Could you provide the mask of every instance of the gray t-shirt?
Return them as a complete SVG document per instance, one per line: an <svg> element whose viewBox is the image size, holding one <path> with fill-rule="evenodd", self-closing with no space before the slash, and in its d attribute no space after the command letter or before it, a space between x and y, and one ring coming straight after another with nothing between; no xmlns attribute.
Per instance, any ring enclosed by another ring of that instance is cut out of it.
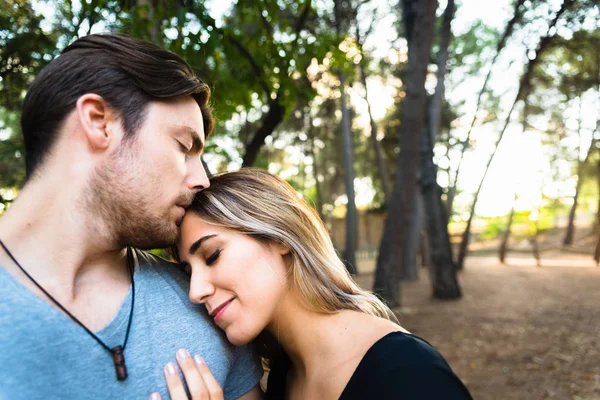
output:
<svg viewBox="0 0 600 400"><path fill-rule="evenodd" d="M258 358L249 346L237 347L230 344L221 330L212 323L203 306L191 303L188 298L189 278L178 267L148 253L135 251L136 266L135 279L135 305L129 338L124 354L129 377L124 382L117 381L111 355L80 327L49 304L28 290L0 267L0 399L146 399L154 391L159 391L165 400L169 398L163 374L163 366L175 359L176 350L186 347L192 355L199 354L205 359L213 374L223 388L226 399L234 399L248 392L259 382L262 372ZM96 335L110 347L122 344L125 336L131 303L131 288L115 318Z"/></svg>

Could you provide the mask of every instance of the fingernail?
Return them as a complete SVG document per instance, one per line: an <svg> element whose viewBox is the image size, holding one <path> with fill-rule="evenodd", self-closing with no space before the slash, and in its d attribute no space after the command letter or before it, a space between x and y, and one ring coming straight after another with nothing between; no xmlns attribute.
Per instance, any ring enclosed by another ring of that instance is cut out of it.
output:
<svg viewBox="0 0 600 400"><path fill-rule="evenodd" d="M188 351L184 349L181 349L177 351L176 355L179 360L183 360L189 357L190 355Z"/></svg>
<svg viewBox="0 0 600 400"><path fill-rule="evenodd" d="M176 372L175 367L173 363L168 363L165 368L166 371L168 375L174 375Z"/></svg>
<svg viewBox="0 0 600 400"><path fill-rule="evenodd" d="M150 395L149 400L161 400L161 399L160 395L156 392Z"/></svg>
<svg viewBox="0 0 600 400"><path fill-rule="evenodd" d="M195 362L199 365L201 365L205 364L205 363L204 359L200 356L199 355L195 355L194 358Z"/></svg>

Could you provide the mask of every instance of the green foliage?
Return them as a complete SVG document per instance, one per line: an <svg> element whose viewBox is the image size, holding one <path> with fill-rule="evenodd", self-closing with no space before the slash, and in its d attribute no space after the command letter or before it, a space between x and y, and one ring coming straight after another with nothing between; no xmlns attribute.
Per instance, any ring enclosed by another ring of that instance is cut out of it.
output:
<svg viewBox="0 0 600 400"><path fill-rule="evenodd" d="M515 212L511 228L511 237L518 239L526 238L534 235L537 229L537 233L542 233L555 227L557 214L553 207L544 207L539 210L534 212L530 211L523 211ZM479 235L482 240L490 240L499 238L504 234L508 226L508 215L496 217L485 218L486 226Z"/></svg>
<svg viewBox="0 0 600 400"><path fill-rule="evenodd" d="M550 48L543 55L543 61L536 70L537 83L546 87L555 87L569 99L579 96L590 88L597 88L600 77L599 69L600 51L600 30L594 31L580 30L572 33L570 38L559 36L555 37Z"/></svg>
<svg viewBox="0 0 600 400"><path fill-rule="evenodd" d="M498 237L505 231L507 226L507 222L505 217L497 217L495 218L487 219L487 223L485 228L480 235L481 239L485 240L489 240Z"/></svg>
<svg viewBox="0 0 600 400"><path fill-rule="evenodd" d="M500 37L500 32L477 19L469 28L466 32L456 37L450 43L449 53L453 56L449 59L448 66L449 70L461 67L465 69L465 75L475 75L480 73L486 66L491 55L490 54L494 49Z"/></svg>
<svg viewBox="0 0 600 400"><path fill-rule="evenodd" d="M19 121L18 120L19 114L14 112L10 112L5 109L0 107L0 188L7 188L20 187L24 181L25 175L25 170L23 152L23 141L18 128Z"/></svg>
<svg viewBox="0 0 600 400"><path fill-rule="evenodd" d="M352 88L359 91L357 62L361 58L369 73L390 85L404 78L406 59L402 20L395 21L399 34L394 43L397 59L375 58L355 40L355 30L359 20L374 19L370 4L356 0L333 3L299 0L234 1L223 17L216 17L207 4L197 0L171 2L164 0L103 0L42 2L46 8L52 8L54 20L36 12L31 2L24 0L0 0L0 162L0 188L18 188L24 180L23 145L19 132L20 108L26 89L40 69L76 38L102 26L105 30L123 32L153 41L181 55L213 89L212 103L217 122L214 138L208 142L206 152L221 161L217 170L223 170L237 163L274 102L284 107L284 119L262 149L254 165L263 168L299 169L292 183L308 199L316 204L321 195L326 209L331 210L336 199L343 194L344 171L340 151L339 90L338 71L344 71ZM542 118L547 124L545 142L556 172L553 178L566 179L558 172L561 159L574 159L574 149L564 144L571 134L563 118L569 101L587 90L597 90L599 30L589 23L595 0L578 0L577 7L565 14L564 22L534 71L532 92L528 98L526 119ZM502 32L477 20L451 41L447 94L454 91L453 83L472 76L481 76L494 52ZM368 130L353 124L356 178L371 177L376 193L372 206L383 205L383 194ZM405 91L398 83L395 102L379 125L383 135L382 146L393 178L399 147L398 135ZM534 32L539 36L539 20L546 20L554 9L540 0L531 0L524 4L524 14L520 17L510 41L529 45ZM464 105L444 103L436 154L445 154L444 165L451 165L452 147L460 144L455 129ZM507 93L495 93L484 96L482 124L493 123L505 112L501 100ZM594 196L593 180L587 179L582 192L584 198ZM596 174L593 164L600 153L594 153L584 173L587 178ZM491 223L486 235L497 235L503 226L501 220ZM290 161L290 154L305 156L300 163ZM314 169L319 171L320 192L318 197ZM312 62L319 66L317 73L306 73Z"/></svg>
<svg viewBox="0 0 600 400"><path fill-rule="evenodd" d="M33 79L37 72L53 58L56 39L56 34L44 32L40 26L43 16L36 14L28 0L2 0L0 12L0 105L10 111L20 111L26 89Z"/></svg>

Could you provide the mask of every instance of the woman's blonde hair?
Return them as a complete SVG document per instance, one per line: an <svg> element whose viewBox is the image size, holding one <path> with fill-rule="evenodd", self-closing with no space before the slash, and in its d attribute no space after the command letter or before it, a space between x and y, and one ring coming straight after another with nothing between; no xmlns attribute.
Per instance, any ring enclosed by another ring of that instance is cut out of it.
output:
<svg viewBox="0 0 600 400"><path fill-rule="evenodd" d="M287 182L277 176L262 170L247 168L238 171L221 174L211 177L211 186L198 194L188 211L197 214L208 223L243 233L262 241L269 241L281 244L289 249L292 260L288 274L292 288L296 290L306 307L315 312L332 313L344 310L353 310L396 321L396 317L386 305L372 293L361 289L353 280L335 250L327 230L315 210L307 204Z"/></svg>

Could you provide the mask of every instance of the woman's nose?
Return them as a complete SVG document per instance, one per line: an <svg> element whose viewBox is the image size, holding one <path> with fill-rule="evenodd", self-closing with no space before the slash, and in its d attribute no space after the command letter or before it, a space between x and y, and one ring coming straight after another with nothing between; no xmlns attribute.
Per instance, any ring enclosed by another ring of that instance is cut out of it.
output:
<svg viewBox="0 0 600 400"><path fill-rule="evenodd" d="M205 302L208 297L214 294L215 289L213 284L207 278L206 274L193 269L192 272L190 284L189 299L194 303L201 304Z"/></svg>

